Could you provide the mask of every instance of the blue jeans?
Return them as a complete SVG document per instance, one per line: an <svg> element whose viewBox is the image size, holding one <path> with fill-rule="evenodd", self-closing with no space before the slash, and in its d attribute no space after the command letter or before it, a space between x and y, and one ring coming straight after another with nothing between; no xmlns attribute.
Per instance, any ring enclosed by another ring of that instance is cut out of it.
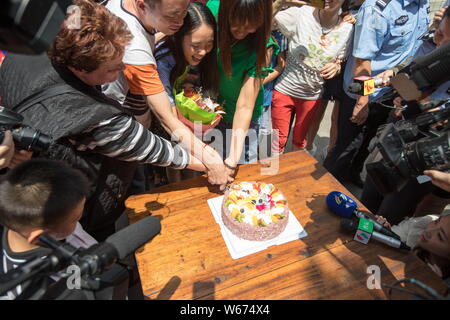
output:
<svg viewBox="0 0 450 320"><path fill-rule="evenodd" d="M259 133L257 134L263 134L267 135L271 133L272 128L271 123L271 106L269 105L263 107L263 112L261 116L257 121L259 122Z"/></svg>
<svg viewBox="0 0 450 320"><path fill-rule="evenodd" d="M217 152L222 155L225 160L229 153L231 145L231 141L232 125L226 123L222 120L215 128L216 130L209 131L205 134L208 138L205 140L209 140L212 136L214 141L210 145L215 148ZM249 130L245 140L244 149L239 160L239 164L250 163L258 160L258 147L259 121L255 120L250 122Z"/></svg>

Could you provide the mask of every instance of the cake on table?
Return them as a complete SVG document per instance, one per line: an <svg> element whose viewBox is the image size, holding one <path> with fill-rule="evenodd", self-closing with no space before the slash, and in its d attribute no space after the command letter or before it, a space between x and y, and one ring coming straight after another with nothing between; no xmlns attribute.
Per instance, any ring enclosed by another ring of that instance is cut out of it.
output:
<svg viewBox="0 0 450 320"><path fill-rule="evenodd" d="M276 187L271 184L261 182L241 182L232 185L225 193L222 206L222 220L224 224L233 234L242 239L256 241L263 241L273 239L284 231L288 222L289 215L289 211L286 198L283 195Z"/></svg>

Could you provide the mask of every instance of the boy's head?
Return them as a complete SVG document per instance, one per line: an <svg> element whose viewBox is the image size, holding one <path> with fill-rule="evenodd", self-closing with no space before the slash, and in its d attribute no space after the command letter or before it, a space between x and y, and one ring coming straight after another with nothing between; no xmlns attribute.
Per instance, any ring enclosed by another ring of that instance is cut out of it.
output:
<svg viewBox="0 0 450 320"><path fill-rule="evenodd" d="M39 235L46 233L59 240L63 239L75 231L76 224L82 215L85 201L89 188L88 180L82 173L61 161L38 159L22 163L7 173L0 183L0 224L21 235L27 239L29 243L35 243Z"/></svg>
<svg viewBox="0 0 450 320"><path fill-rule="evenodd" d="M444 258L450 259L450 214L445 216L441 216L436 220L428 224L426 228L421 235L419 239L418 245L431 253Z"/></svg>

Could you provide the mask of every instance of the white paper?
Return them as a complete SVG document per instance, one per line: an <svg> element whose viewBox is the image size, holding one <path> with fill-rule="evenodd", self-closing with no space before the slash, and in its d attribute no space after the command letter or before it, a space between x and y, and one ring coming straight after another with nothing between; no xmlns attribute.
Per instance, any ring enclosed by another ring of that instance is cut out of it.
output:
<svg viewBox="0 0 450 320"><path fill-rule="evenodd" d="M223 224L221 216L221 209L224 195L208 200L208 204L212 212L216 222L219 224L223 238L226 244L232 258L237 259L266 249L274 245L279 245L308 236L307 234L291 210L290 215L286 229L278 236L270 240L264 241L251 241L242 239L236 236Z"/></svg>

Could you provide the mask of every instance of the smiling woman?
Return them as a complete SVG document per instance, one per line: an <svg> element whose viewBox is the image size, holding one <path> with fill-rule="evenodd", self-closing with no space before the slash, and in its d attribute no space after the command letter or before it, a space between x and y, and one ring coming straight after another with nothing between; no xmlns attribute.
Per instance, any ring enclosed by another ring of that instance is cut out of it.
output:
<svg viewBox="0 0 450 320"><path fill-rule="evenodd" d="M197 86L202 88L203 92L213 97L216 96L218 89L218 76L217 72L210 72L217 69L216 50L216 23L212 14L207 7L199 3L191 3L181 29L173 35L165 37L159 44L155 51L158 73L176 115L175 103L175 99L173 95L173 88L178 92L181 90L181 85L186 85L186 82L190 82L189 86ZM170 183L176 182L193 176L192 172L178 171L167 169L167 175ZM170 138L158 121L154 121L151 128L153 132L157 132L161 135ZM175 87L175 83L179 83L180 86Z"/></svg>

